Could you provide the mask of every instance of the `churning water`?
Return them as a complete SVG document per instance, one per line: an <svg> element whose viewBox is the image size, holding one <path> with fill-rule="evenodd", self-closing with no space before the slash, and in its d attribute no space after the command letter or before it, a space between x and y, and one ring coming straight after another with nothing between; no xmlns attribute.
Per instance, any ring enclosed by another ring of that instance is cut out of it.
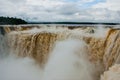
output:
<svg viewBox="0 0 120 80"><path fill-rule="evenodd" d="M20 30L16 29L16 31L11 31L5 35L0 35L0 80L100 80L100 76L102 75L101 80L109 80L113 78L116 80L120 79L116 76L109 78L110 74L108 73L113 73L113 75L116 69L118 72L120 59L119 57L120 43L119 45L120 37L120 30L108 28L92 28L94 27L81 28L73 29L71 30L67 28L46 27L44 28L38 28L25 30L23 29ZM118 67L114 67L109 70L111 71L105 72L103 75L103 72L116 63L119 65L114 65ZM117 75L119 74L114 74Z"/></svg>

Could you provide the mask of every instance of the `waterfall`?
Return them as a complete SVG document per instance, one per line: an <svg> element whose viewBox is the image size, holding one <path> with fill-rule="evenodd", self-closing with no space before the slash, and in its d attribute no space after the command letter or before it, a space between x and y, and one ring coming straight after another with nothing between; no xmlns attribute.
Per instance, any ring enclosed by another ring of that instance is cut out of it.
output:
<svg viewBox="0 0 120 80"><path fill-rule="evenodd" d="M35 74L38 74L37 73L41 74L40 78L36 78L35 80L86 80L100 80L100 75L110 67L116 64L119 64L120 60L120 56L119 53L120 47L119 43L120 39L120 30L116 29L108 28L102 28L92 27L82 28L84 27L79 28L71 29L64 27L38 27L34 28L28 27L17 27L9 28L7 27L3 29L6 33L4 36L0 34L0 41L1 39L0 48L0 54L8 54L7 59L0 60L4 62L2 63L1 61L0 65L4 65L6 64L2 64L7 61L9 62L9 58L10 56L10 61L13 60L17 60L9 63L15 64L13 63L21 63L21 61L25 62L25 64L18 64L15 66L20 66L29 65L28 68L34 64L34 70L39 69L40 73L36 71ZM35 78L35 75L31 79L31 80ZM103 74L102 79L104 80L104 76ZM27 57L28 63L26 60ZM11 58L11 56L15 56L13 57ZM12 65L8 65L6 66L10 66ZM13 79L14 80L18 78ZM22 79L25 80L25 79L26 78ZM9 79L4 79L7 80Z"/></svg>
<svg viewBox="0 0 120 80"><path fill-rule="evenodd" d="M120 43L119 45L120 39L120 30L111 29L108 34L107 38L105 42L106 48L105 47L104 59L105 69L107 69L113 65L113 64L118 63L119 63L119 59L118 55L119 57L120 47Z"/></svg>

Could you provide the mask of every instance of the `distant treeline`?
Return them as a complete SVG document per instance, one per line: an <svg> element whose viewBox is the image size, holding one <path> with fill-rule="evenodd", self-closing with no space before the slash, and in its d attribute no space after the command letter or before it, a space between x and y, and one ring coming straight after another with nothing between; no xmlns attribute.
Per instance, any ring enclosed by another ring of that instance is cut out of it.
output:
<svg viewBox="0 0 120 80"><path fill-rule="evenodd" d="M120 25L120 23L108 23L96 22L28 22L28 24L79 24L92 25L100 25L98 24L103 25Z"/></svg>
<svg viewBox="0 0 120 80"><path fill-rule="evenodd" d="M8 25L8 24L12 25L16 24L14 25L21 24L27 24L27 22L26 21L19 18L9 17L0 17L0 25Z"/></svg>

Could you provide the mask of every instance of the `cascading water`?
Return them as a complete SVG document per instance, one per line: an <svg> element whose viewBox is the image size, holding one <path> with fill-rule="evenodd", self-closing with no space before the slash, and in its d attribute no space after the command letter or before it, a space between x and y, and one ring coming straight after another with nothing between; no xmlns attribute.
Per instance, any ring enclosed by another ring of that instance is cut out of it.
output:
<svg viewBox="0 0 120 80"><path fill-rule="evenodd" d="M4 55L3 54L7 54L7 56L5 55L6 57L0 59L0 80L100 80L100 75L105 71L103 70L108 70L108 68L116 63L119 63L119 43L118 45L120 38L119 34L119 30L104 28L78 28L70 30L71 29L61 27L61 28L52 27L38 28L33 29L27 28L14 28L12 32L11 29L7 27L7 34L4 36L0 35L0 41L1 39L0 48L0 56ZM104 80L104 74L101 79ZM6 32L6 28L4 28L5 30ZM13 77L16 76L18 77Z"/></svg>
<svg viewBox="0 0 120 80"><path fill-rule="evenodd" d="M7 40L5 36L1 34L1 31L0 33L0 58L2 58L7 55L8 51L8 49Z"/></svg>

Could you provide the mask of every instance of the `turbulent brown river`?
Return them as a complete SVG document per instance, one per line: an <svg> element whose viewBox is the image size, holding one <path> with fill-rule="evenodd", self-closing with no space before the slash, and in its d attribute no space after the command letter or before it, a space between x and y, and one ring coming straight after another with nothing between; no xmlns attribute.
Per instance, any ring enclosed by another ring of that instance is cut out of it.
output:
<svg viewBox="0 0 120 80"><path fill-rule="evenodd" d="M120 30L119 26L110 27L100 26L88 27L90 26L82 27L71 27L73 28L62 26L31 26L26 26L20 25L16 27L14 26L8 26L0 27L0 76L0 80L120 80Z"/></svg>

